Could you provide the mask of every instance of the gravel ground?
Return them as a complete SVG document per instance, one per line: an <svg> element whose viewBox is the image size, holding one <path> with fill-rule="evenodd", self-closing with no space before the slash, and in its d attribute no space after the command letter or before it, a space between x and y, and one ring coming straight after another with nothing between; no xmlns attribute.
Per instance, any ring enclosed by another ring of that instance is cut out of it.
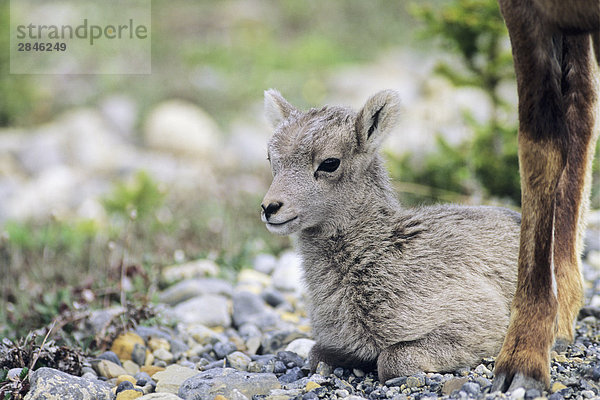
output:
<svg viewBox="0 0 600 400"><path fill-rule="evenodd" d="M47 399L47 393L53 393L63 399L197 399L240 400L387 399L399 400L444 398L459 399L475 398L484 399L599 399L600 392L600 250L592 248L586 255L584 266L586 304L577 321L575 342L562 353L552 352L552 386L549 392L518 390L511 394L490 393L494 364L494 358L486 358L476 367L463 369L450 374L419 374L380 383L374 373L319 364L316 374L309 375L307 355L312 343L309 321L304 310L298 258L292 253L287 253L278 258L264 254L256 258L252 269L242 270L235 285L219 279L205 276L218 274L220 268L210 260L201 260L164 269L164 278L174 283L159 294L161 314L164 319L174 321L173 328L155 327L139 327L118 337L112 344L111 350L94 359L85 360L80 377L48 368L40 368L31 376L31 390L25 399ZM82 335L96 334L118 309L96 311L86 322Z"/></svg>

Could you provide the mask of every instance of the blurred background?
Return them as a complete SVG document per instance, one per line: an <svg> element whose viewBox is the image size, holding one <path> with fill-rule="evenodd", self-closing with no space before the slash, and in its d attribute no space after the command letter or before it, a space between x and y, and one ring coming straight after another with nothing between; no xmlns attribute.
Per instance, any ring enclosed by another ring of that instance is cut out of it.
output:
<svg viewBox="0 0 600 400"><path fill-rule="evenodd" d="M372 93L389 87L401 92L404 116L386 144L387 163L401 200L407 206L445 202L472 204L501 204L518 210L520 199L516 139L516 90L508 37L495 0L364 1L228 0L153 0L152 5L152 75L10 75L8 50L0 53L0 333L14 338L49 322L65 310L104 306L123 301L151 303L157 290L166 284L160 279L163 267L206 258L221 266L219 274L231 279L260 254L278 254L294 245L289 239L270 235L259 220L259 204L271 181L265 146L270 133L262 113L263 90L276 87L292 103L302 109L335 103L359 108ZM8 0L0 8L0 48L8 48ZM592 208L600 208L598 167L595 163Z"/></svg>

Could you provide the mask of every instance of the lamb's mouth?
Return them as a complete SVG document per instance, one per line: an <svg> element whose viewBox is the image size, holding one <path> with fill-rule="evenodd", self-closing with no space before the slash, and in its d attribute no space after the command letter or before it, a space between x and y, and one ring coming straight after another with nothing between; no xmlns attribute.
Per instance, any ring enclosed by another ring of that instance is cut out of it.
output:
<svg viewBox="0 0 600 400"><path fill-rule="evenodd" d="M299 217L297 216L294 217L289 219L285 221L281 222L280 223L276 222L267 221L266 223L267 225L276 226L282 226L297 219Z"/></svg>

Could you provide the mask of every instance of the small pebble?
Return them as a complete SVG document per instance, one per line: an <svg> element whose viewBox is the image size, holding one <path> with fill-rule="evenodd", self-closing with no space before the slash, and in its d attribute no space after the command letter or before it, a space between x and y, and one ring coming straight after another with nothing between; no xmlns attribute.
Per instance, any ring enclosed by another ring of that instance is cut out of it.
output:
<svg viewBox="0 0 600 400"><path fill-rule="evenodd" d="M184 381L205 373L219 379L224 372L264 378L269 375L272 388L258 396L237 389L211 395L205 398L224 400L326 400L431 400L444 397L454 400L484 399L489 400L585 400L598 398L598 383L600 376L599 313L589 305L576 323L575 342L560 353L552 353L551 372L551 387L549 393L533 390L517 389L508 395L503 393L490 393L495 358L490 356L477 365L448 373L423 373L393 378L386 382L378 382L376 371L318 363L315 374L309 374L308 358L314 344L304 304L305 300L296 289L285 292L276 288L273 277L245 272L245 281L233 288L229 283L226 291L220 292L227 315L235 323L209 328L201 322L178 321L169 328L143 327L119 336L111 348L124 354L125 358L121 358L113 351L102 353L96 360L86 360L81 371L85 379L108 386L115 399L122 400L144 396L144 400L177 400ZM600 298L600 271L591 274L584 265L583 272L590 285L586 290L586 305L591 295ZM245 288L253 291L240 294ZM130 359L125 356L130 352Z"/></svg>
<svg viewBox="0 0 600 400"><path fill-rule="evenodd" d="M328 376L332 374L333 370L331 366L321 361L317 365L316 369L316 373L322 376Z"/></svg>
<svg viewBox="0 0 600 400"><path fill-rule="evenodd" d="M238 351L234 351L226 356L227 361L231 367L241 371L247 371L250 363L252 361L250 357L242 352Z"/></svg>
<svg viewBox="0 0 600 400"><path fill-rule="evenodd" d="M171 363L174 359L174 357L172 353L165 348L160 347L155 350L152 354L154 355L155 359L166 362L167 363Z"/></svg>
<svg viewBox="0 0 600 400"><path fill-rule="evenodd" d="M134 389L134 385L132 382L125 380L127 381L122 381L119 383L118 383L116 391L117 394L121 392L126 390L130 390Z"/></svg>
<svg viewBox="0 0 600 400"><path fill-rule="evenodd" d="M525 394L526 392L524 388L521 387L516 389L511 393L511 395L510 399L513 400L520 400L525 398Z"/></svg>
<svg viewBox="0 0 600 400"><path fill-rule="evenodd" d="M303 373L299 367L294 367L286 372L285 374L278 378L281 383L289 383L294 382L304 377Z"/></svg>
<svg viewBox="0 0 600 400"><path fill-rule="evenodd" d="M123 382L127 381L133 384L136 384L136 380L133 376L129 375L121 375L117 377L116 383L119 384Z"/></svg>
<svg viewBox="0 0 600 400"><path fill-rule="evenodd" d="M170 350L171 346L169 341L164 338L159 338L153 337L148 340L148 346L153 353L155 350L160 349Z"/></svg>
<svg viewBox="0 0 600 400"><path fill-rule="evenodd" d="M96 358L107 360L112 362L120 366L122 366L122 364L119 358L115 352L111 351L107 351L102 353Z"/></svg>
<svg viewBox="0 0 600 400"><path fill-rule="evenodd" d="M237 350L237 347L231 342L218 342L214 344L213 349L217 358L222 359L226 357L227 355L232 353Z"/></svg>
<svg viewBox="0 0 600 400"><path fill-rule="evenodd" d="M467 382L462 386L461 390L465 391L466 393L470 395L475 396L479 395L480 391L480 386L478 383L472 382Z"/></svg>
<svg viewBox="0 0 600 400"><path fill-rule="evenodd" d="M130 389L132 390L125 390L117 394L116 399L117 400L130 400L142 397L144 394L142 391L134 389Z"/></svg>

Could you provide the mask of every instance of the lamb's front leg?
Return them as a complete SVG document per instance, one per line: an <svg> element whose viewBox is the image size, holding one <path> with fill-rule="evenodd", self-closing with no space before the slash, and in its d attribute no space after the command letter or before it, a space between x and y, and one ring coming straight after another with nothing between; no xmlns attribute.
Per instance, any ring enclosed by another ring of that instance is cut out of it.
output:
<svg viewBox="0 0 600 400"><path fill-rule="evenodd" d="M387 380L397 377L413 375L420 372L448 372L471 364L481 358L474 352L467 352L466 346L462 346L447 336L431 333L423 338L412 341L400 342L386 348L379 354L377 365L379 381L384 384Z"/></svg>

